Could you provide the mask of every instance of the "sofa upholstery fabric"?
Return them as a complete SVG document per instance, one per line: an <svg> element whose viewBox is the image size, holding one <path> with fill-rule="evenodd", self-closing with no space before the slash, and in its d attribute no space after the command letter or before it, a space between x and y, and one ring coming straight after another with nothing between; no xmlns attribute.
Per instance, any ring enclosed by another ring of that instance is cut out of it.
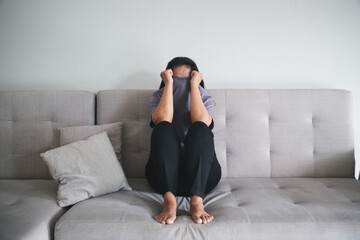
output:
<svg viewBox="0 0 360 240"><path fill-rule="evenodd" d="M234 89L230 90L208 89L216 104L214 112L214 132L215 149L222 171L222 178L249 177L342 177L353 178L355 165L354 154L354 143L352 115L352 93L346 90L336 89L322 89L256 90L248 90ZM144 169L149 156L151 134L153 129L149 127L148 118L148 103L154 90L104 90L98 92L97 124L102 124L120 121L124 123L123 141L122 152L122 158L125 174L129 177L137 177L146 178Z"/></svg>
<svg viewBox="0 0 360 240"><path fill-rule="evenodd" d="M38 179L18 180L11 180L2 179L0 182L0 239L5 240L44 240L53 239L54 233L54 227L57 220L69 209L59 207L56 201L57 183L53 180Z"/></svg>
<svg viewBox="0 0 360 240"><path fill-rule="evenodd" d="M177 218L173 224L169 225L160 224L153 219L162 209L163 198L161 194L155 193L143 178L128 178L129 184L133 187L134 191L112 193L77 204L61 217L55 228L55 240L74 240L82 238L87 240L104 239L118 240L123 239L204 239L208 240L231 239L257 240L272 239L313 240L324 239L330 240L349 239L359 239L360 233L360 182L355 179L345 178L242 178L222 179L219 183L204 199L205 210L214 215L214 220L207 224L195 224L189 214L190 197L176 197L178 207Z"/></svg>
<svg viewBox="0 0 360 240"><path fill-rule="evenodd" d="M353 116L352 93L346 90L337 89L208 89L216 104L214 111L214 132L215 149L222 171L222 178L219 183L204 199L205 210L214 216L214 220L207 224L195 224L189 214L189 198L177 196L178 212L176 221L170 225L164 225L152 219L161 212L163 197L152 189L145 178L145 166L150 152L150 137L153 129L149 128L148 107L149 99L155 90L128 89L124 90L102 90L96 94L85 91L38 91L0 92L0 239L53 239L58 240L81 239L237 239L253 240L258 239L330 239L355 240L360 239L360 184L354 177L355 162L354 155ZM122 166L132 191L119 191L92 198L78 203L68 208L60 208L56 203L56 184L39 154L59 146L59 139L55 129L61 127L92 125L97 125L123 122Z"/></svg>
<svg viewBox="0 0 360 240"><path fill-rule="evenodd" d="M95 94L88 91L68 90L47 91L0 91L0 202L1 206L0 213L0 239L33 240L43 240L54 239L54 226L59 217L66 212L67 208L62 208L57 205L56 199L57 183L53 180L46 164L40 156L41 152L60 146L59 141L58 127L65 127L95 124Z"/></svg>
<svg viewBox="0 0 360 240"><path fill-rule="evenodd" d="M0 91L0 179L52 179L52 178L46 165L39 155L42 152L59 146L59 135L55 128L59 127L72 126L91 125L95 125L95 94L88 91L65 90L61 91Z"/></svg>

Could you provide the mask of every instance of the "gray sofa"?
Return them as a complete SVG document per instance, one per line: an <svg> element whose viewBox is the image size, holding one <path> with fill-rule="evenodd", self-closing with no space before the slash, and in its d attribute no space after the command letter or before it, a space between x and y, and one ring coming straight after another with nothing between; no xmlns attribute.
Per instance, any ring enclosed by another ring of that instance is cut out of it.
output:
<svg viewBox="0 0 360 240"><path fill-rule="evenodd" d="M103 90L96 93L85 91L0 91L0 239L53 239L57 240L100 239L301 239L360 239L360 182L354 178L354 151L352 95L350 91L338 89L272 89L268 90L210 89L210 93L216 103L214 121L215 150L222 168L222 180L204 199L204 208L216 218L208 224L195 224L189 214L189 197L177 197L178 209L176 221L170 225L163 225L152 219L161 211L163 198L148 185L144 172L150 148L150 138L152 130L149 126L148 100L155 90ZM60 146L56 128L67 126L96 125L124 121L122 152L122 165L132 191L120 191L92 198L64 208L59 207L56 202L57 183L52 179L48 169L39 153Z"/></svg>

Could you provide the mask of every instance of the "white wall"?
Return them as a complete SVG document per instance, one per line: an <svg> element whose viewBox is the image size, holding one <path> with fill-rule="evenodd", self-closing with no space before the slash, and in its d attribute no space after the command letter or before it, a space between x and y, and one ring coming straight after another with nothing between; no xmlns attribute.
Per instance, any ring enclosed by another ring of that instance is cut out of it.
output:
<svg viewBox="0 0 360 240"><path fill-rule="evenodd" d="M339 88L353 91L357 163L356 170L360 168L360 154L358 149L360 140L360 0L266 0L198 1L194 0L172 1L168 0L160 1L135 0L131 1L82 1L70 0L60 1L38 0L0 0L0 90L18 90L69 89L89 90L94 92L105 89L135 88L156 89L160 83L160 72L165 69L167 62L177 56L187 56L194 60L203 74L206 88Z"/></svg>

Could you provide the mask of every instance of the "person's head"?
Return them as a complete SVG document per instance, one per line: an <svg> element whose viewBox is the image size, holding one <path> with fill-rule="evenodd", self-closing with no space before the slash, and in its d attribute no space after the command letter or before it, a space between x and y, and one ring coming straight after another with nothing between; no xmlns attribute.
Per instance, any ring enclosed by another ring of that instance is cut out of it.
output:
<svg viewBox="0 0 360 240"><path fill-rule="evenodd" d="M174 66L172 70L173 70L173 76L182 77L190 76L192 70L190 65L186 64L182 65L180 65Z"/></svg>
<svg viewBox="0 0 360 240"><path fill-rule="evenodd" d="M173 73L173 77L174 76L182 77L191 76L191 72L194 71L192 70L199 71L194 61L189 58L185 57L175 57L168 63L166 69L172 69ZM166 86L165 85L163 81L162 80L159 89L160 89ZM200 83L200 85L204 88L205 88L203 80Z"/></svg>

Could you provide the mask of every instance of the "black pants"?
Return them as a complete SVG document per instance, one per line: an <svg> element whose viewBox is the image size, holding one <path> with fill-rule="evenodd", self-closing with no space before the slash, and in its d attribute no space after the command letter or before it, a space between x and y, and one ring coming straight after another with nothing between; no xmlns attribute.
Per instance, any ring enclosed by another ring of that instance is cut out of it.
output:
<svg viewBox="0 0 360 240"><path fill-rule="evenodd" d="M155 126L151 136L151 144L150 155L145 170L147 179L151 187L156 191L164 195L166 192L170 191L176 196L186 196L190 197L195 194L203 198L205 194L214 188L220 180L221 176L221 167L217 159L214 147L213 133L205 123L200 121L192 123L184 140L184 154L180 155L180 138L171 122L166 121L162 121Z"/></svg>

